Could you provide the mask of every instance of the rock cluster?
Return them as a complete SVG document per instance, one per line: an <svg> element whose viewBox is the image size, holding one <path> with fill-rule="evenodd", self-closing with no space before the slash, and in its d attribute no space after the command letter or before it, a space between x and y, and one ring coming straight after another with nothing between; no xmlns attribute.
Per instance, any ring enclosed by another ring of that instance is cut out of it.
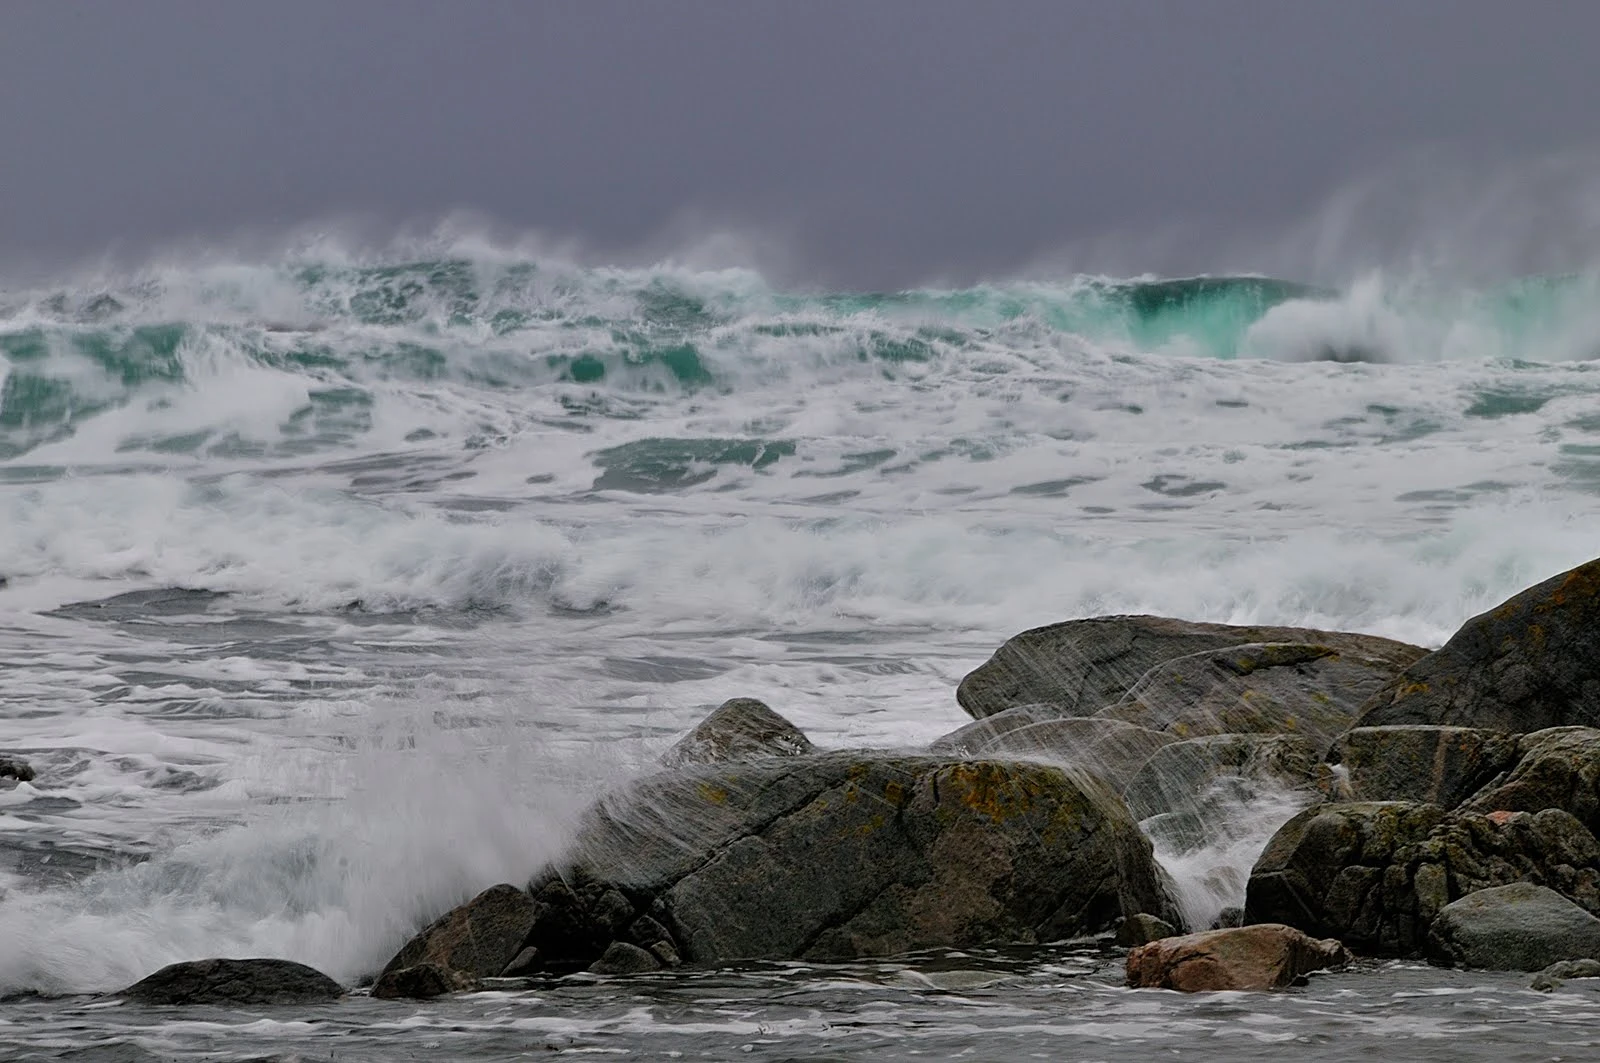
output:
<svg viewBox="0 0 1600 1063"><path fill-rule="evenodd" d="M662 771L609 794L591 807L569 852L525 885L495 885L421 931L383 968L372 989L377 997L428 997L481 985L488 978L576 973L618 976L749 959L843 960L926 948L1045 942L1115 930L1129 952L1128 984L1186 990L1279 988L1359 954L1427 957L1437 963L1533 971L1551 986L1600 966L1600 561L1547 580L1469 622L1436 652L1368 635L1125 616L1070 621L1017 634L960 683L956 698L975 721L919 751L820 751L790 722L753 698L726 702L664 755ZM1287 793L1304 807L1277 830L1250 872L1242 908L1225 911L1212 931L1190 934L1154 852L1194 852L1215 839L1219 802L1251 792ZM236 973L221 960L161 972L127 991L135 999L201 999L237 986L278 985L279 967ZM0 759L0 776L24 771Z"/></svg>

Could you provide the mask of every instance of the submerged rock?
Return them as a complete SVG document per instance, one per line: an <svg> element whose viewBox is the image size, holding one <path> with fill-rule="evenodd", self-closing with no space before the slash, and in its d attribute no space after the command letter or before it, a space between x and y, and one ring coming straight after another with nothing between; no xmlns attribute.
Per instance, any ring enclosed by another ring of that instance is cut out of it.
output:
<svg viewBox="0 0 1600 1063"><path fill-rule="evenodd" d="M1291 927L1271 923L1203 932L1155 941L1133 949L1126 960L1127 984L1134 988L1165 988L1186 992L1232 990L1267 990L1291 986L1312 972L1347 965L1353 957L1338 940L1316 940Z"/></svg>
<svg viewBox="0 0 1600 1063"><path fill-rule="evenodd" d="M813 745L800 730L761 701L751 698L734 698L723 703L662 756L662 763L669 767L696 764L746 760L777 756L798 756L815 751Z"/></svg>
<svg viewBox="0 0 1600 1063"><path fill-rule="evenodd" d="M972 717L982 719L1018 705L1043 705L1060 717L1089 716L1116 703L1153 668L1175 658L1252 643L1306 643L1328 648L1333 653L1384 662L1397 671L1421 657L1426 650L1374 636L1283 627L1209 624L1152 616L1111 616L1068 621L1026 631L1011 638L985 663L964 678L956 691L959 703Z"/></svg>
<svg viewBox="0 0 1600 1063"><path fill-rule="evenodd" d="M1519 733L1528 733L1566 725L1600 726L1600 559L1548 579L1469 621L1441 648L1409 666L1370 700L1361 717L1361 725L1426 724L1471 727Z"/></svg>
<svg viewBox="0 0 1600 1063"><path fill-rule="evenodd" d="M1473 892L1520 881L1549 886L1591 910L1600 910L1600 842L1570 814L1556 808L1533 813L1447 813L1436 805L1401 802L1366 802L1317 806L1300 813L1278 830L1254 866L1247 887L1246 922L1282 922L1320 936L1335 936L1359 951L1382 954L1421 955L1429 925L1449 903Z"/></svg>
<svg viewBox="0 0 1600 1063"><path fill-rule="evenodd" d="M171 964L120 992L120 996L139 1003L157 1005L219 1004L224 1005L278 1005L320 1003L338 1000L344 992L342 987L326 975L308 966L287 960L267 958L239 959L215 958Z"/></svg>
<svg viewBox="0 0 1600 1063"><path fill-rule="evenodd" d="M1497 970L1539 971L1563 960L1600 959L1600 919L1551 889L1524 881L1474 892L1444 907L1434 921L1428 935L1428 959L1440 964Z"/></svg>
<svg viewBox="0 0 1600 1063"><path fill-rule="evenodd" d="M537 912L533 900L521 890L509 884L500 884L487 890L443 916L412 939L392 958L379 975L378 984L399 971L424 965L433 965L445 971L456 972L470 979L499 976L517 956L534 925Z"/></svg>
<svg viewBox="0 0 1600 1063"><path fill-rule="evenodd" d="M1456 808L1496 776L1506 771L1518 757L1518 741L1515 735L1474 728L1422 725L1396 725L1356 728L1338 738L1327 758L1340 769L1341 785L1335 797L1358 801L1386 801L1397 800L1432 803L1446 809Z"/></svg>
<svg viewBox="0 0 1600 1063"><path fill-rule="evenodd" d="M1570 979L1600 978L1600 960L1592 959L1578 959L1554 963L1540 971L1530 983L1530 988L1543 992L1552 992Z"/></svg>
<svg viewBox="0 0 1600 1063"><path fill-rule="evenodd" d="M1291 734L1303 736L1321 751L1336 736L1352 725L1362 704L1396 674L1407 655L1383 645L1381 655L1370 656L1320 643L1298 642L1253 642L1187 654L1159 663L1133 684L1122 698L1098 712L1101 717L1119 719L1184 738L1224 734Z"/></svg>
<svg viewBox="0 0 1600 1063"><path fill-rule="evenodd" d="M613 941L628 940L656 956L706 964L745 958L835 959L890 954L926 947L1051 940L1107 929L1124 916L1146 911L1177 920L1151 850L1119 799L1097 785L1048 765L857 753L837 753L690 768L649 778L599 803L579 835L572 865L540 887L541 905L547 892L572 896L558 918L543 916L526 943L546 953L595 962ZM595 897L609 894L626 901L607 916Z"/></svg>
<svg viewBox="0 0 1600 1063"><path fill-rule="evenodd" d="M27 762L15 756L0 754L0 779L10 779L20 782L31 782L35 777L35 772Z"/></svg>

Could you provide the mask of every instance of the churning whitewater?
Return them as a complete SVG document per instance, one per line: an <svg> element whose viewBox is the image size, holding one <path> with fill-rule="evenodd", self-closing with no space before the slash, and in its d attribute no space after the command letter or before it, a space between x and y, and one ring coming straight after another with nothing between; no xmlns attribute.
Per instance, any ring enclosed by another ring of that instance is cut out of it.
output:
<svg viewBox="0 0 1600 1063"><path fill-rule="evenodd" d="M315 965L348 985L375 971L420 924L491 882L520 881L558 854L593 796L647 769L676 736L727 697L761 697L825 747L918 747L964 723L955 684L1016 631L1067 618L1119 612L1359 631L1435 647L1471 615L1600 551L1600 273L1531 278L1475 290L1373 273L1337 290L1260 277L1080 278L882 294L783 291L749 271L583 267L458 246L419 260L315 259L175 265L0 293L0 751L26 758L38 776L0 794L0 993L87 994L115 990L172 961L219 955L275 955ZM1076 1032L1104 1049L1163 1043L1158 1018L1092 978L1098 961L1070 952L1032 960L1002 955L942 960L966 981L913 965L707 975L682 1014L568 985L562 1021L479 1000L456 1020L450 1051L510 1052L519 1029L560 1047L695 1053L697 1044L799 1044L855 1016L862 1059L900 1041L940 1055L936 994L971 990L975 965L1018 988L1005 1007L962 997L947 1030ZM97 1019L71 996L1 1021L0 1039L43 1052L94 1044L136 1045L123 1059L203 1058L221 1035ZM1297 799L1274 793L1234 816L1206 856L1168 860L1191 913L1238 902L1197 884L1219 861L1243 873ZM1291 1000L1259 1004L1260 1031L1334 1021L1348 1038L1399 1036L1386 987L1329 1018ZM248 1051L314 1051L320 1035L360 1046L360 1033L256 1023ZM1414 1026L1450 1044L1474 1027L1432 1001ZM1464 975L1396 972L1405 993L1454 992ZM901 1000L903 1018L862 1016L859 995Z"/></svg>

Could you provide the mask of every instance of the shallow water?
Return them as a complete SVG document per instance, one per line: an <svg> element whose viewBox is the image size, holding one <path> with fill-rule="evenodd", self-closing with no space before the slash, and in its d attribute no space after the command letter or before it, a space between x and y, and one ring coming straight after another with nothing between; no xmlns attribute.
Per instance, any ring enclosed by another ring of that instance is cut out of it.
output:
<svg viewBox="0 0 1600 1063"><path fill-rule="evenodd" d="M459 249L429 261L211 263L3 294L0 312L0 749L29 759L40 777L0 793L0 991L69 995L0 1006L1 1033L45 1058L406 1058L491 1058L528 1049L783 1058L1265 1057L1280 1035L1315 1052L1363 1043L1397 1058L1449 1058L1482 1040L1501 1056L1581 1037L1587 991L1537 997L1516 979L1403 968L1326 977L1283 996L1199 1000L1119 990L1111 961L1018 959L1001 987L940 991L898 967L669 974L409 1006L359 999L300 1018L107 1008L74 994L110 992L176 959L273 954L314 964L350 985L375 970L420 923L492 882L521 880L556 853L591 795L647 768L672 737L728 696L761 696L826 747L920 745L964 723L953 686L1013 632L1068 617L1120 612L1350 629L1437 645L1468 616L1595 552L1600 498L1600 422L1590 277L1422 297L1377 278L1331 293L1246 278L1170 284L1096 279L877 296L779 293L750 273L586 269ZM1293 802L1246 807L1262 830L1240 830L1225 858L1241 868ZM1170 865L1190 878L1211 870L1200 859Z"/></svg>
<svg viewBox="0 0 1600 1063"><path fill-rule="evenodd" d="M1551 1061L1591 1059L1600 1049L1600 985L1578 980L1549 995L1530 991L1525 974L1465 973L1395 963L1315 976L1302 988L1278 992L1186 994L1121 988L1121 955L1092 948L1044 948L1021 959L987 952L925 954L893 961L832 966L754 965L737 970L605 978L575 976L511 990L467 994L426 1003L381 1001L362 996L322 1007L273 1009L152 1008L91 1000L9 1004L0 1036L7 1059L125 1061L183 1060L390 1061L409 1059L517 1060L541 1056L802 1061L917 1059L1138 1061L1154 1059L1227 1060L1342 1059Z"/></svg>

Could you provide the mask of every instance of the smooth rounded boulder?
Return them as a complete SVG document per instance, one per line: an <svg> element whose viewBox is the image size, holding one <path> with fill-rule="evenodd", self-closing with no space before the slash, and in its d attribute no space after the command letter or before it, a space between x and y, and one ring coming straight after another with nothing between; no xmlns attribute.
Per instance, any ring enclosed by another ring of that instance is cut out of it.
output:
<svg viewBox="0 0 1600 1063"><path fill-rule="evenodd" d="M1446 906L1434 921L1428 934L1428 959L1442 965L1496 970L1541 971L1561 961L1600 959L1600 920L1554 890L1525 881L1474 892Z"/></svg>
<svg viewBox="0 0 1600 1063"><path fill-rule="evenodd" d="M1353 957L1337 939L1315 939L1292 927L1275 924L1260 924L1161 939L1132 949L1126 961L1126 983L1133 988L1162 988L1188 992L1280 989L1293 985L1312 972L1346 966Z"/></svg>
<svg viewBox="0 0 1600 1063"><path fill-rule="evenodd" d="M1144 615L1099 617L1067 621L1021 632L1002 645L988 661L967 675L958 686L957 699L963 709L979 720L1018 705L1039 705L1060 717L1090 716L1117 702L1153 668L1175 658L1252 643L1316 644L1339 654L1387 662L1397 672L1427 652L1420 648L1376 636L1288 627L1215 624Z"/></svg>
<svg viewBox="0 0 1600 1063"><path fill-rule="evenodd" d="M1412 664L1374 696L1362 712L1361 726L1412 724L1463 726L1525 734L1559 726L1600 726L1600 560L1594 560L1553 577L1468 620L1443 647Z"/></svg>
<svg viewBox="0 0 1600 1063"><path fill-rule="evenodd" d="M344 989L328 976L306 965L282 959L268 958L235 959L213 958L168 965L122 991L119 996L138 1003L156 1005L293 1005L331 1002L343 996Z"/></svg>

